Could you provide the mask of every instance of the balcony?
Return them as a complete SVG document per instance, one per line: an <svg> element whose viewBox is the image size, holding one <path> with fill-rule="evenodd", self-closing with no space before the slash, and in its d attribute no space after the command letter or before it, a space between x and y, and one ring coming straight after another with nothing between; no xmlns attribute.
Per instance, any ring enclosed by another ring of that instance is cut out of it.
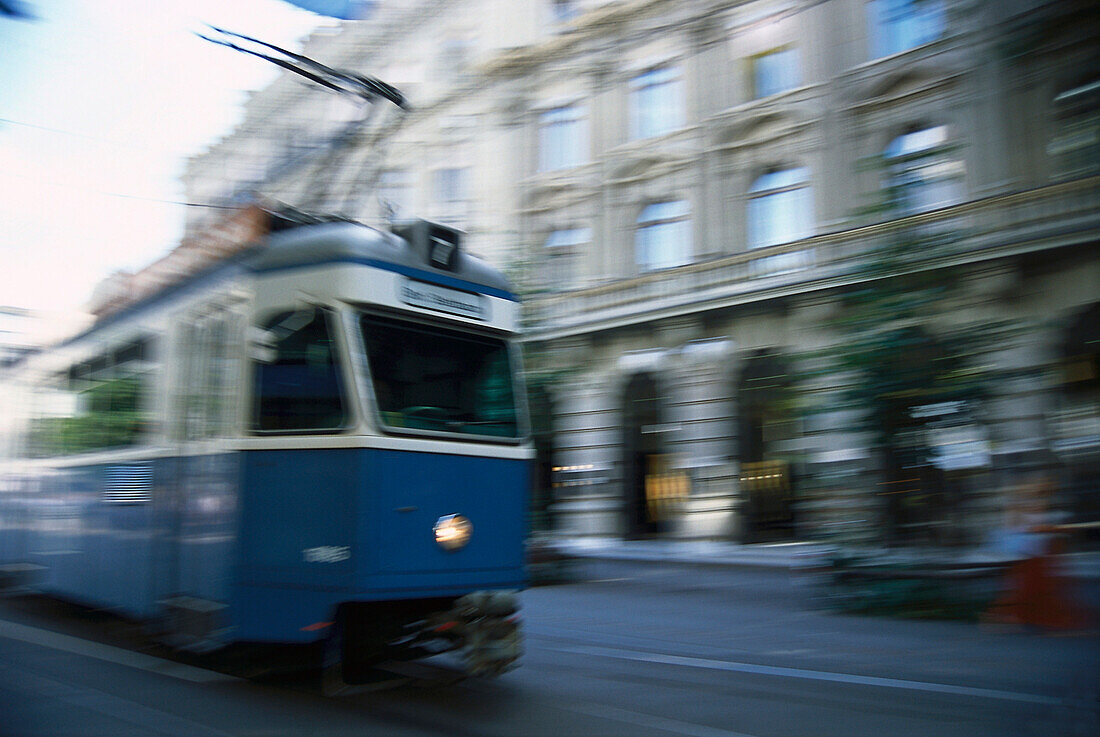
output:
<svg viewBox="0 0 1100 737"><path fill-rule="evenodd" d="M997 195L922 214L820 235L787 244L747 252L590 288L531 299L524 307L528 341L551 340L624 327L657 320L846 286L868 278L859 267L869 252L901 237L919 237L926 245L907 257L898 271L937 269L1092 243L1100 240L1100 177L1092 177L1013 193Z"/></svg>

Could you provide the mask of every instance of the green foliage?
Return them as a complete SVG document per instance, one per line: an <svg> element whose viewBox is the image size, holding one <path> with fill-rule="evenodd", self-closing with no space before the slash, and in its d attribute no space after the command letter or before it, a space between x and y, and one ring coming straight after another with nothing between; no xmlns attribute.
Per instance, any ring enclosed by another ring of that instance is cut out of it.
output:
<svg viewBox="0 0 1100 737"><path fill-rule="evenodd" d="M965 576L952 575L948 570L929 562L919 563L883 562L871 557L840 553L830 561L830 571L819 592L822 602L831 608L844 612L893 617L977 621L993 600L1002 572L996 565Z"/></svg>
<svg viewBox="0 0 1100 737"><path fill-rule="evenodd" d="M141 380L136 377L123 377L97 383L80 394L80 403L84 410L72 416L41 418L34 422L31 429L31 445L39 455L60 455L134 445L145 424L145 414L140 407L142 388Z"/></svg>
<svg viewBox="0 0 1100 737"><path fill-rule="evenodd" d="M834 390L822 394L822 406L809 408L809 412L828 412L839 408L860 410L850 414L852 426L836 429L869 437L872 452L882 461L886 478L875 481L897 482L902 476L912 478L931 463L931 449L925 446L921 420L914 418L914 408L950 402L965 402L967 407L978 407L999 375L984 364L984 355L1010 334L1014 327L1006 322L961 325L947 319L962 286L960 273L936 266L936 257L957 251L967 234L947 220L917 217L897 219L874 229L865 250L849 269L855 285L841 296L838 310L826 326L837 338L831 347L804 357L814 372L801 378L827 381ZM899 496L875 496L872 501L887 515L881 521L867 520L888 540L907 519L926 523L947 513L933 501L940 489L928 487L935 474L923 479L921 492L911 491ZM884 216L900 211L900 193L886 185L875 208L867 208Z"/></svg>

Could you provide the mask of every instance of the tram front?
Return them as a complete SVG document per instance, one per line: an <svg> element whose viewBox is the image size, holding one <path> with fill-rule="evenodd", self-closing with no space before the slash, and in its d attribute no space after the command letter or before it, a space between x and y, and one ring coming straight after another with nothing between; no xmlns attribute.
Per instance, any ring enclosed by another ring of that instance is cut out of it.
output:
<svg viewBox="0 0 1100 737"><path fill-rule="evenodd" d="M278 235L254 260L256 333L251 428L242 463L242 517L236 625L244 639L327 643L328 661L340 660L345 681L355 681L370 662L461 649L472 673L497 673L511 668L520 652L515 590L522 587L527 495L532 450L527 442L517 347L513 344L519 305L499 272L460 251L458 232L420 221L392 235L349 223L309 226Z"/></svg>

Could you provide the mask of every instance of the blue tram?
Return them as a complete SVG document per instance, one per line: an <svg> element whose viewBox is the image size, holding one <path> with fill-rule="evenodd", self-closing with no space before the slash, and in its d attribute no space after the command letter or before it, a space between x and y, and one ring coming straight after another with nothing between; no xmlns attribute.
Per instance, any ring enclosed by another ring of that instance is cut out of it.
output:
<svg viewBox="0 0 1100 737"><path fill-rule="evenodd" d="M515 590L524 584L523 557L530 459L518 350L518 301L501 273L462 250L461 232L421 220L380 231L354 222L332 221L282 228L239 257L222 261L117 313L67 343L24 360L8 374L7 455L0 478L0 567L32 577L35 589L150 622L176 647L207 651L235 643L322 643L327 665L353 682L370 662L461 649L470 672L493 674L512 668L520 651Z"/></svg>

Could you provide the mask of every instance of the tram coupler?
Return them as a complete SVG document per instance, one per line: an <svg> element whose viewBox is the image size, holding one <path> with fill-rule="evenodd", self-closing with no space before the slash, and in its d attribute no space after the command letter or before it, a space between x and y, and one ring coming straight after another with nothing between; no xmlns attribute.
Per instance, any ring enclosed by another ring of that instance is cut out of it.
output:
<svg viewBox="0 0 1100 737"><path fill-rule="evenodd" d="M452 641L463 659L467 673L472 676L492 676L504 673L516 667L518 659L522 653L522 635L519 627L518 598L515 591L480 591L468 594L456 600L452 608L429 617L426 629L434 635Z"/></svg>

